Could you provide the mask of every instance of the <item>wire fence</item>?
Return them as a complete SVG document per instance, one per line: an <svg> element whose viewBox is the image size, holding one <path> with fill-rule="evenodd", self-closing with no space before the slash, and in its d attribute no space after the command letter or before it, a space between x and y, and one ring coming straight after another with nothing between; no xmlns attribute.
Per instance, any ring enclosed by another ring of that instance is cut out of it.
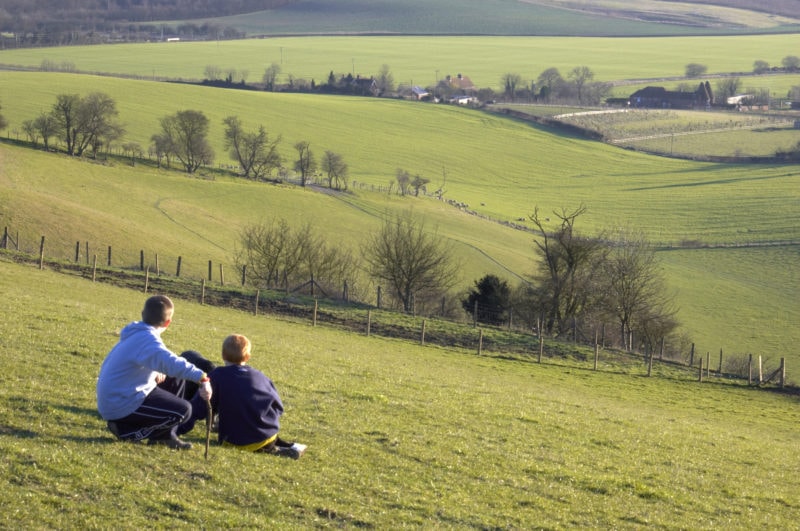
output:
<svg viewBox="0 0 800 531"><path fill-rule="evenodd" d="M786 359L781 357L778 364L751 354L723 356L722 348L713 358L708 350L703 356L692 343L686 352L676 349L666 349L663 340L659 348L643 353L614 348L599 327L595 327L594 334L583 332L565 340L545 337L539 326L516 322L512 310L498 323L500 316L476 304L471 315L459 320L445 317L446 302L442 299L440 316L433 310L421 315L409 314L382 307L380 286L374 304L349 301L344 297L325 293L314 279L294 286L285 286L281 289L261 289L247 286L243 275L226 281L222 264L217 269L209 260L207 274L201 278L181 276L181 260L179 256L174 275L161 270L156 257L155 265L146 261L142 250L136 262L118 265L110 247L102 256L90 255L91 248L88 243L75 242L74 259L46 257L46 238L42 235L37 252L31 252L32 244L20 245L20 237L5 228L0 244L0 252L10 260L125 288L155 293L163 293L208 305L224 307L261 315L271 315L308 322L315 326L325 324L355 333L404 339L422 344L469 350L479 355L509 356L533 362L577 366L594 370L625 370L635 374L657 375L669 372L702 382L711 379L740 380L754 386L793 387L787 380ZM493 318L491 326L477 318Z"/></svg>

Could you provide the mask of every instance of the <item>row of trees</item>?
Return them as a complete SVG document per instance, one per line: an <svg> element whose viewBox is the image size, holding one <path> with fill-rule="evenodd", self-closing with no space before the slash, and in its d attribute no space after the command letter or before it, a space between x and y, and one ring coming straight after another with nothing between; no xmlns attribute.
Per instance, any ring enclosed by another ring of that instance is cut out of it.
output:
<svg viewBox="0 0 800 531"><path fill-rule="evenodd" d="M125 128L118 122L118 112L115 101L105 93L94 92L84 96L73 94L60 94L49 111L43 112L37 117L23 122L22 129L29 141L36 146L41 142L46 150L51 149L53 139L57 139L64 147L65 152L71 156L83 156L88 154L96 158L103 148L107 149L125 135ZM171 165L172 160L177 160L187 173L192 173L213 162L215 155L208 138L210 121L201 110L184 110L160 118L160 130L151 136L150 150L159 164ZM252 130L247 130L237 116L229 116L224 119L224 145L231 159L236 162L243 178L255 180L268 180L275 171L285 176L284 160L279 151L280 137L271 138L262 124ZM320 166L328 185L332 188L347 190L349 182L349 169L342 155L329 150L325 151L319 164L308 141L299 141L294 146L297 156L293 168L304 186L311 182ZM121 143L122 150L131 156L132 161L142 155L143 149L135 142ZM0 130L7 125L0 114Z"/></svg>
<svg viewBox="0 0 800 531"><path fill-rule="evenodd" d="M557 228L551 230L536 208L530 219L538 230L535 244L536 266L529 280L513 287L495 275L485 275L461 300L462 310L479 322L496 325L507 322L512 311L517 322L524 322L551 336L577 335L576 330L584 330L584 340L604 323L617 323L617 333L606 333L606 338L616 337L622 347L654 349L661 339L672 335L678 326L672 300L667 291L653 248L643 235L627 231L588 237L577 233L576 223L587 207L582 206L574 210L554 213L559 222ZM380 228L367 236L358 248L358 260L349 249L338 248L321 239L309 224L294 230L284 219L247 226L241 233L241 247L236 256L237 266L247 268L249 281L254 285L271 287L301 284L311 278L330 294L344 285L348 285L352 298L367 295L366 285L373 282L388 288L387 298L396 308L409 313L439 306L438 302L457 284L459 269L452 246L409 211L385 220ZM361 273L365 273L370 282L361 281Z"/></svg>

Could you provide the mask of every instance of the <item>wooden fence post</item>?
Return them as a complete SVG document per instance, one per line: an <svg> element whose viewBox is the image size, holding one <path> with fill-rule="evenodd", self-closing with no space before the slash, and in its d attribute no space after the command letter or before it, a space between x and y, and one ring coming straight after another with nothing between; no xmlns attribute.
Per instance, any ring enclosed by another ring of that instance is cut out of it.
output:
<svg viewBox="0 0 800 531"><path fill-rule="evenodd" d="M595 332L594 357L594 361L593 370L597 371L598 365L599 353L598 334L597 329Z"/></svg>
<svg viewBox="0 0 800 531"><path fill-rule="evenodd" d="M97 256L95 253L93 261L92 276L92 282L95 282L96 280L97 259Z"/></svg>
<svg viewBox="0 0 800 531"><path fill-rule="evenodd" d="M258 315L258 311L260 292L260 288L256 293L254 311L254 315Z"/></svg>
<svg viewBox="0 0 800 531"><path fill-rule="evenodd" d="M247 266L246 264L242 266L242 276L241 285L244 286L246 285L246 276Z"/></svg>
<svg viewBox="0 0 800 531"><path fill-rule="evenodd" d="M88 266L90 259L90 252L89 243L87 240L85 243L86 254L85 252L86 258L86 263Z"/></svg>
<svg viewBox="0 0 800 531"><path fill-rule="evenodd" d="M317 322L318 304L318 300L315 299L314 305L313 316L313 326L316 327Z"/></svg>
<svg viewBox="0 0 800 531"><path fill-rule="evenodd" d="M223 286L225 285L224 274L224 268L223 264L220 264L219 267L220 284Z"/></svg>
<svg viewBox="0 0 800 531"><path fill-rule="evenodd" d="M663 361L663 356L665 348L665 340L662 336L660 343L660 347L659 360L662 361Z"/></svg>
<svg viewBox="0 0 800 531"><path fill-rule="evenodd" d="M377 303L376 307L381 310L382 298L382 291L381 286L377 286Z"/></svg>
<svg viewBox="0 0 800 531"><path fill-rule="evenodd" d="M4 229L4 232L2 240L0 242L0 248L5 249L7 249L8 241L8 229L7 225Z"/></svg>
<svg viewBox="0 0 800 531"><path fill-rule="evenodd" d="M780 368L780 377L779 382L780 388L784 388L785 384L786 367L785 364L785 357L781 357Z"/></svg>
<svg viewBox="0 0 800 531"><path fill-rule="evenodd" d="M201 305L204 305L205 297L206 284L206 280L202 278L201 289Z"/></svg>
<svg viewBox="0 0 800 531"><path fill-rule="evenodd" d="M710 352L707 352L706 365L706 376L707 378L710 377Z"/></svg>
<svg viewBox="0 0 800 531"><path fill-rule="evenodd" d="M77 241L76 243L75 254L75 260L76 264L79 260L80 246L80 241Z"/></svg>
<svg viewBox="0 0 800 531"><path fill-rule="evenodd" d="M367 322L366 335L369 337L371 333L371 329L372 311L368 309L367 318Z"/></svg>
<svg viewBox="0 0 800 531"><path fill-rule="evenodd" d="M176 277L180 277L182 261L182 256L179 256L177 260L176 275Z"/></svg>
<svg viewBox="0 0 800 531"><path fill-rule="evenodd" d="M348 288L348 283L346 279L345 279L343 283L342 297L343 301L348 302L349 295Z"/></svg>
<svg viewBox="0 0 800 531"><path fill-rule="evenodd" d="M212 280L212 262L210 259L208 262L208 281L211 282Z"/></svg>
<svg viewBox="0 0 800 531"><path fill-rule="evenodd" d="M107 266L110 267L112 263L112 246L109 245L108 247L107 256Z"/></svg>
<svg viewBox="0 0 800 531"><path fill-rule="evenodd" d="M145 268L144 263L144 251L142 250L140 250L140 270L144 271Z"/></svg>
<svg viewBox="0 0 800 531"><path fill-rule="evenodd" d="M479 336L477 354L480 355L482 354L483 342L483 329L479 329Z"/></svg>
<svg viewBox="0 0 800 531"><path fill-rule="evenodd" d="M721 378L722 374L723 352L723 351L722 347L720 350L719 357L718 374Z"/></svg>
<svg viewBox="0 0 800 531"><path fill-rule="evenodd" d="M763 382L763 370L762 357L760 354L758 357L758 383L760 386Z"/></svg>
<svg viewBox="0 0 800 531"><path fill-rule="evenodd" d="M150 273L149 265L146 270L145 279L144 292L145 294L148 292L149 282L149 271Z"/></svg>
<svg viewBox="0 0 800 531"><path fill-rule="evenodd" d="M703 383L703 360L701 356L699 359L699 382Z"/></svg>
<svg viewBox="0 0 800 531"><path fill-rule="evenodd" d="M750 355L749 353L748 366L748 385L752 385L753 375L753 357L752 352Z"/></svg>
<svg viewBox="0 0 800 531"><path fill-rule="evenodd" d="M652 373L652 372L654 353L651 348L648 348L649 354L648 363L647 376L650 377Z"/></svg>
<svg viewBox="0 0 800 531"><path fill-rule="evenodd" d="M692 366L694 365L694 359L695 345L693 342L691 345L690 357L690 361L689 365Z"/></svg>
<svg viewBox="0 0 800 531"><path fill-rule="evenodd" d="M39 269L41 270L43 269L44 257L44 252L45 236L41 236L40 250Z"/></svg>
<svg viewBox="0 0 800 531"><path fill-rule="evenodd" d="M423 345L425 344L426 321L425 319L424 319L422 320L421 335L420 344Z"/></svg>
<svg viewBox="0 0 800 531"><path fill-rule="evenodd" d="M155 255L155 274L158 276L160 276L160 271L159 256L157 252Z"/></svg>
<svg viewBox="0 0 800 531"><path fill-rule="evenodd" d="M543 345L544 343L542 330L541 325L542 327L542 323L541 318L538 322L538 328L539 342L538 357L537 362L541 364L543 353Z"/></svg>

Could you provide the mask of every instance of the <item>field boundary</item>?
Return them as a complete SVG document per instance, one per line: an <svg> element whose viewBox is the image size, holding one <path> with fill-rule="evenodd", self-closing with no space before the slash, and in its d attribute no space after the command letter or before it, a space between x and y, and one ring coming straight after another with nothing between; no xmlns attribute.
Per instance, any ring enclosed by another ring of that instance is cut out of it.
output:
<svg viewBox="0 0 800 531"><path fill-rule="evenodd" d="M308 323L315 327L322 324L350 332L473 352L479 356L487 356L533 363L546 363L589 370L622 373L632 375L674 378L704 382L727 382L791 394L800 394L800 388L786 379L786 358L781 358L778 367L762 367L762 359L758 357L758 379L753 378L754 358L750 355L749 376L723 371L723 353L720 349L717 368L713 370L709 351L705 356L695 352L694 343L687 358L665 356L663 341L660 352L628 352L606 346L595 337L595 345L540 336L537 332L475 323L462 323L441 318L406 315L364 304L319 298L312 294L298 293L299 289L287 290L245 288L199 280L186 279L150 272L149 267L143 272L130 269L98 267L96 257L92 265L55 261L0 247L0 259L123 288L152 293L165 293L202 304Z"/></svg>

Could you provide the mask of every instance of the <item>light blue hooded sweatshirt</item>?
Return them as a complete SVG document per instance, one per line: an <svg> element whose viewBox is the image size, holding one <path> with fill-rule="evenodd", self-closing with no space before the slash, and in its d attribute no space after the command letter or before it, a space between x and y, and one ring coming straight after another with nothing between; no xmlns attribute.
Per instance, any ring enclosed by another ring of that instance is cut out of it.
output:
<svg viewBox="0 0 800 531"><path fill-rule="evenodd" d="M156 387L156 377L158 373L177 378L198 382L204 375L203 371L187 361L171 352L164 344L161 338L159 329L140 321L136 321L125 326L121 332L119 341L108 354L101 367L97 383L96 393L98 410L103 420L117 420L128 416L139 408L148 394Z"/></svg>

